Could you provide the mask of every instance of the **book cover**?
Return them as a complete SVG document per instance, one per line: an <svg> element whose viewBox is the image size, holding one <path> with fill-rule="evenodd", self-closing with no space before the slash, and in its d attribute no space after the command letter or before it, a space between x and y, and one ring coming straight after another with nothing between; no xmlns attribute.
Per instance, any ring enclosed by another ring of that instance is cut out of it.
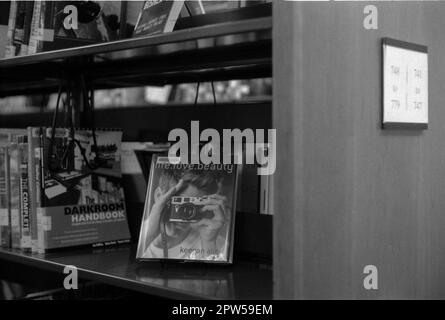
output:
<svg viewBox="0 0 445 320"><path fill-rule="evenodd" d="M98 245L128 242L130 238L122 183L120 146L121 146L122 131L114 130L93 130L76 129L73 133L72 129L58 128L54 131L50 128L43 128L41 132L39 157L40 163L40 176L36 178L36 184L40 183L40 198L37 204L37 210L38 246L40 251L72 246L89 245Z"/></svg>
<svg viewBox="0 0 445 320"><path fill-rule="evenodd" d="M165 33L173 31L175 25L184 4L184 1L145 1L143 8L142 8L134 30L134 36L145 36Z"/></svg>
<svg viewBox="0 0 445 320"><path fill-rule="evenodd" d="M222 165L212 164L208 165L198 164L174 164L170 162L168 157L154 155L151 170L139 240L137 255L138 260L163 259L185 261L232 263L234 226L236 207L237 166L230 164Z"/></svg>
<svg viewBox="0 0 445 320"><path fill-rule="evenodd" d="M29 195L28 167L28 144L26 135L18 136L19 167L19 176L20 218L20 244L21 249L26 251L30 251L32 247L31 242L31 231Z"/></svg>

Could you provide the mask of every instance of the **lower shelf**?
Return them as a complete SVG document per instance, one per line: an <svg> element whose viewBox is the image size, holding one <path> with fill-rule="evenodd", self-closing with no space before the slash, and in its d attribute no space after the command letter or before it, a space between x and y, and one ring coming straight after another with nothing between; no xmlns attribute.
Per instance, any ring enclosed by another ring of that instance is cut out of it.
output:
<svg viewBox="0 0 445 320"><path fill-rule="evenodd" d="M62 275L64 267L68 265L75 266L78 270L79 279L90 280L159 297L174 299L272 299L272 271L255 263L247 261L235 261L234 265L226 266L206 264L174 263L162 264L158 262L139 262L135 260L135 246L130 245L101 249L83 249L45 254L30 254L11 249L0 249L0 264L7 270L8 263L21 265L37 276L39 269Z"/></svg>

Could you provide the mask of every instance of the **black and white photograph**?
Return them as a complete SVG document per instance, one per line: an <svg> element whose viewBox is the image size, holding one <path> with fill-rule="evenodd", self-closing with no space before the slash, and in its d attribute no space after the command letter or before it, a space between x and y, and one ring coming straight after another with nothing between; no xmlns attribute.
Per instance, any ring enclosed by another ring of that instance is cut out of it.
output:
<svg viewBox="0 0 445 320"><path fill-rule="evenodd" d="M308 301L445 300L445 1L181 0L0 0L0 308L38 312L35 308L16 308L10 301L146 301L141 308L153 319L260 319L301 317L300 307ZM101 310L125 309L114 302L109 308L95 303ZM311 312L331 309L310 306ZM65 310L86 310L69 306Z"/></svg>

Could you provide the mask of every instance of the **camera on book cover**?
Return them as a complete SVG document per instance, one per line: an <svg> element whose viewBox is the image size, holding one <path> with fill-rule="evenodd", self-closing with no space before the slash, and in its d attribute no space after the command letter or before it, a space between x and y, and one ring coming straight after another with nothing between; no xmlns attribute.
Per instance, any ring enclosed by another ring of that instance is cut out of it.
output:
<svg viewBox="0 0 445 320"><path fill-rule="evenodd" d="M170 216L169 220L172 222L181 222L192 223L197 222L201 220L207 216L207 213L202 211L202 209L204 206L204 201L208 198L204 197L173 197L170 203Z"/></svg>

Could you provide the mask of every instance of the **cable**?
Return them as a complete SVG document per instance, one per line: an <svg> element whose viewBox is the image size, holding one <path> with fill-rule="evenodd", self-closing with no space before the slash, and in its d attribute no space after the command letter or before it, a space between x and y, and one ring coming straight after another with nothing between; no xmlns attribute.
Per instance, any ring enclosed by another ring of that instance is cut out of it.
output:
<svg viewBox="0 0 445 320"><path fill-rule="evenodd" d="M56 170L53 166L52 160L54 155L53 152L54 146L55 132L58 113L61 98L63 85L62 86L62 82L60 82L59 86L57 99L56 106L53 116L51 130L51 138L49 142L47 159L49 171L51 172Z"/></svg>
<svg viewBox="0 0 445 320"><path fill-rule="evenodd" d="M200 82L198 80L197 85L195 97L194 106L196 106L198 102L199 90L200 86Z"/></svg>
<svg viewBox="0 0 445 320"><path fill-rule="evenodd" d="M97 139L95 131L94 105L94 91L91 87L91 91L87 91L85 78L82 74L81 79L81 85L82 93L84 100L84 105L86 112L87 108L90 115L91 123L91 127L93 139L93 143L95 150L95 155L94 162L98 162L98 150ZM86 151L81 145L79 141L75 140L73 141L77 144L81 151L82 156L86 164L89 169L94 170L98 168L96 164L92 164L87 157L85 153Z"/></svg>
<svg viewBox="0 0 445 320"><path fill-rule="evenodd" d="M214 82L212 80L211 83L212 90L214 102L215 106L217 103L216 99L216 95L214 86Z"/></svg>
<svg viewBox="0 0 445 320"><path fill-rule="evenodd" d="M213 81L210 81L211 83L213 98L215 106L217 103L216 98L216 94ZM198 98L199 92L200 82L198 81L197 91L194 104L196 106L198 102ZM185 6L188 13L191 18L194 16L191 11L187 2L185 2ZM198 39L196 39L195 42L196 51L199 47Z"/></svg>

